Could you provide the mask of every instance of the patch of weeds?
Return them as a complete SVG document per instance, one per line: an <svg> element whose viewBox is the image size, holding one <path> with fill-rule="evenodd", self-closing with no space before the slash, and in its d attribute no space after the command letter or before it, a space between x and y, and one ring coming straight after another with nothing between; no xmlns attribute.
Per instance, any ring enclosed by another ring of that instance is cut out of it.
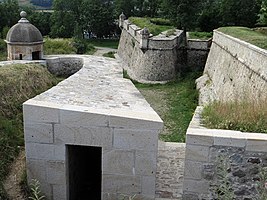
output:
<svg viewBox="0 0 267 200"><path fill-rule="evenodd" d="M170 25L165 25L152 23L156 21L158 22L163 20L153 20L150 18L133 17L130 17L129 20L132 23L136 25L141 28L147 27L149 30L153 35L157 35L164 31L171 29L175 28L174 27Z"/></svg>
<svg viewBox="0 0 267 200"><path fill-rule="evenodd" d="M41 194L40 186L40 182L38 180L34 179L30 185L30 190L31 190L29 199L32 200L41 200L45 199L45 196Z"/></svg>
<svg viewBox="0 0 267 200"><path fill-rule="evenodd" d="M229 179L227 175L228 175L228 171L230 163L229 159L224 155L219 155L216 160L216 164L217 180L217 186L213 189L215 189L214 194L215 192L216 198L214 199L223 200L233 200L234 198L234 194L232 184Z"/></svg>
<svg viewBox="0 0 267 200"><path fill-rule="evenodd" d="M175 33L176 29L170 29L172 30L168 30L166 34L166 38L167 37L174 35L175 35Z"/></svg>
<svg viewBox="0 0 267 200"><path fill-rule="evenodd" d="M262 99L260 100L246 100L242 101L220 102L216 101L204 107L202 114L202 120L204 125L209 128L222 129L227 129L240 131L245 132L252 132L267 133L267 99Z"/></svg>
<svg viewBox="0 0 267 200"><path fill-rule="evenodd" d="M148 102L159 115L162 119L164 123L164 130L160 135L160 139L167 142L185 142L185 137L186 131L191 120L195 109L198 104L198 93L195 87L195 79L199 77L201 74L197 72L191 72L185 76L177 78L176 80L163 85L161 84L155 84L157 85L135 83L136 86L146 99Z"/></svg>
<svg viewBox="0 0 267 200"><path fill-rule="evenodd" d="M26 170L24 170L22 175L21 177L20 184L19 182L22 191L24 195L25 199L30 196L31 191L29 185L28 187L27 179L27 175Z"/></svg>
<svg viewBox="0 0 267 200"><path fill-rule="evenodd" d="M105 53L103 55L104 57L115 58L115 53L117 52L113 51L109 51L111 52Z"/></svg>

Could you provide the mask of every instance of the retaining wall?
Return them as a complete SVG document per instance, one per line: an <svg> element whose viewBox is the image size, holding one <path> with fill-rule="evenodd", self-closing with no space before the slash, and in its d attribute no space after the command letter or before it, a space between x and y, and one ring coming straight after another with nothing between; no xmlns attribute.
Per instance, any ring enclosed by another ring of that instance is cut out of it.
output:
<svg viewBox="0 0 267 200"><path fill-rule="evenodd" d="M259 184L262 169L267 166L267 135L258 133L244 133L237 131L210 129L205 128L201 124L200 118L202 107L198 107L186 133L186 148L185 165L183 189L183 200L213 199L217 199L217 194L223 186L231 190L225 190L233 194L237 200L250 199L259 199L257 184ZM229 181L228 186L225 180ZM261 189L266 186L261 185ZM265 180L260 184L264 184Z"/></svg>
<svg viewBox="0 0 267 200"><path fill-rule="evenodd" d="M199 100L200 105L216 100L227 101L237 99L252 98L253 100L267 97L267 51L248 43L215 30L214 32L212 44L205 68L203 76L196 81L200 93Z"/></svg>

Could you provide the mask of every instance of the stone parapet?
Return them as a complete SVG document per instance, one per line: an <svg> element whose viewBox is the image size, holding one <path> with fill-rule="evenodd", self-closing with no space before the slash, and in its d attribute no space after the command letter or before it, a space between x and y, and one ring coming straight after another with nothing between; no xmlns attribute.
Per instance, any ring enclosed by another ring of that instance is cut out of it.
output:
<svg viewBox="0 0 267 200"><path fill-rule="evenodd" d="M256 189L261 171L266 165L265 159L267 155L267 135L263 133L245 133L238 131L211 129L206 128L201 125L201 117L202 107L198 107L190 124L186 134L186 149L183 194L183 199L217 199L220 188L221 187L231 188L226 192L233 194L236 199L257 199L258 195L258 190ZM229 182L225 183L225 178Z"/></svg>

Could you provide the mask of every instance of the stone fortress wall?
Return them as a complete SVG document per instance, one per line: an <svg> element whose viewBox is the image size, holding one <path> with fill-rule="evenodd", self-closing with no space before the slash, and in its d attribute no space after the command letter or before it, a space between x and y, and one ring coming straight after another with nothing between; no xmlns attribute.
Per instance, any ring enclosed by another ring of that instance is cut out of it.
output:
<svg viewBox="0 0 267 200"><path fill-rule="evenodd" d="M124 68L132 79L136 80L143 83L150 82L166 82L174 79L180 71L186 68L184 67L193 68L204 68L204 67L209 50L210 41L193 40L189 40L186 42L185 34L180 30L176 30L175 34L167 37L165 32L157 36L153 36L146 28L142 29L126 20L120 18L120 26L122 30L118 51L118 55L124 63Z"/></svg>
<svg viewBox="0 0 267 200"><path fill-rule="evenodd" d="M211 129L206 128L201 125L201 118L202 106L198 107L186 133L186 148L185 165L183 189L183 200L206 199L216 199L219 186L228 186L222 182L222 178L218 180L218 174L230 180L228 185L236 199L259 199L256 187L257 183L260 179L260 174L262 169L267 166L267 135L263 133L245 133L238 131ZM250 98L254 101L267 98L267 51L215 30L211 50L205 68L203 76L197 80L197 86L200 92L199 103L204 105L214 100L227 101L238 99Z"/></svg>
<svg viewBox="0 0 267 200"><path fill-rule="evenodd" d="M199 101L200 104L204 104L214 100L228 101L229 100L249 98L254 98L254 100L261 98L267 98L267 51L248 43L215 30L214 32L211 50L208 57L203 76L197 80L197 86L200 92Z"/></svg>

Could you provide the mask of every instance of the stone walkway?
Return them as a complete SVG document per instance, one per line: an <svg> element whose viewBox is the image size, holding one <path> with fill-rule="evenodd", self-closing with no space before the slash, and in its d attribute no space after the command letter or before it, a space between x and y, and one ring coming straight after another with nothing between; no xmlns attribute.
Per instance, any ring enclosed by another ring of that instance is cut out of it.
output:
<svg viewBox="0 0 267 200"><path fill-rule="evenodd" d="M178 200L182 199L183 174L184 169L185 149L185 143L172 143L159 141L158 154L157 172L156 179L156 200Z"/></svg>

